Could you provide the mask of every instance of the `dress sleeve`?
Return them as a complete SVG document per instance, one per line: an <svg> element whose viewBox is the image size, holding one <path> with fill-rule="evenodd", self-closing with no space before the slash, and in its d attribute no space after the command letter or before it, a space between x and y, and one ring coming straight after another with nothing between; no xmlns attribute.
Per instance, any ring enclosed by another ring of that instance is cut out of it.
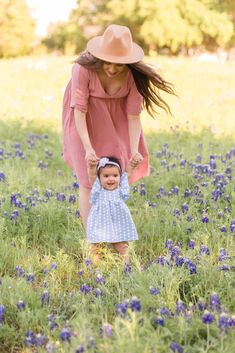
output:
<svg viewBox="0 0 235 353"><path fill-rule="evenodd" d="M72 69L71 90L71 98L70 107L72 108L76 108L82 111L83 112L87 112L87 104L89 96L89 73L87 69L86 69L82 66L76 63L74 65Z"/></svg>
<svg viewBox="0 0 235 353"><path fill-rule="evenodd" d="M98 177L97 177L92 187L91 192L90 199L90 203L93 204L98 200L100 193L101 189L101 185Z"/></svg>
<svg viewBox="0 0 235 353"><path fill-rule="evenodd" d="M120 187L120 194L121 198L125 201L128 200L129 196L130 187L129 186L127 173L125 172L123 172L122 176L121 174Z"/></svg>
<svg viewBox="0 0 235 353"><path fill-rule="evenodd" d="M130 86L130 88L129 93L127 97L127 114L130 115L138 115L141 113L142 107L142 97L140 93L138 91L133 77L131 73Z"/></svg>

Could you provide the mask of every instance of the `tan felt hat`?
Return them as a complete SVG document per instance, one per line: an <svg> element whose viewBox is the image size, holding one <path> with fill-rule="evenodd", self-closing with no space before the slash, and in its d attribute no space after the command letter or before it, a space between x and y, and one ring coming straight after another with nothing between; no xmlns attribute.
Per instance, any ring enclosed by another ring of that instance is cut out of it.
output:
<svg viewBox="0 0 235 353"><path fill-rule="evenodd" d="M102 36L97 36L89 40L87 44L87 50L94 56L104 61L110 62L112 63L129 64L138 62L143 59L144 55L143 49L140 46L133 42L131 33L128 27L113 24L108 26Z"/></svg>

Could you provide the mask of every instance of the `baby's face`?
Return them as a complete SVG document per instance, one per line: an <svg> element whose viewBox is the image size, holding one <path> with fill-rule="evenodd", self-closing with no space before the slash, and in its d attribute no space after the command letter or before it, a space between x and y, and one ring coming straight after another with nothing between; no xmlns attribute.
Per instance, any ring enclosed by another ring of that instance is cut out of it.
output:
<svg viewBox="0 0 235 353"><path fill-rule="evenodd" d="M117 188L119 186L120 182L120 171L118 167L114 166L108 166L100 169L100 174L99 179L100 177L100 182L103 188L107 190L113 190Z"/></svg>

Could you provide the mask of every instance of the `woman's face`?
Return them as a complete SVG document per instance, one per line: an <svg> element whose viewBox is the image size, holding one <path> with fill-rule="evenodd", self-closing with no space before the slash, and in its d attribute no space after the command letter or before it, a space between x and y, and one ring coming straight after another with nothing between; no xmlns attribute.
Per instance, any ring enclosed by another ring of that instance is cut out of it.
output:
<svg viewBox="0 0 235 353"><path fill-rule="evenodd" d="M119 75L125 71L126 71L126 65L124 64L118 64L114 63L104 62L103 65L103 70L108 77L111 78L117 77Z"/></svg>
<svg viewBox="0 0 235 353"><path fill-rule="evenodd" d="M119 186L120 182L120 171L118 167L114 166L108 166L100 169L100 174L99 176L100 182L103 188L107 190L113 190L117 188Z"/></svg>

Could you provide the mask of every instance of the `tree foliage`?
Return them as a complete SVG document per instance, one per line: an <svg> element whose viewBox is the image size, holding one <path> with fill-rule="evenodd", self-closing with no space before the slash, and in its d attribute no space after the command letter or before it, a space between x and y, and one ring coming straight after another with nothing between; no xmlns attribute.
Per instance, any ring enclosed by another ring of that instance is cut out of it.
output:
<svg viewBox="0 0 235 353"><path fill-rule="evenodd" d="M208 49L214 49L218 47L226 47L230 42L234 32L233 20L234 8L234 0L166 0L162 1L154 0L108 0L78 0L78 7L74 12L73 20L76 19L77 25L85 30L91 26L98 27L101 33L109 23L116 23L129 26L133 34L134 40L141 44L146 50L166 48L172 53L179 53L182 49L186 49L202 46Z"/></svg>
<svg viewBox="0 0 235 353"><path fill-rule="evenodd" d="M35 23L31 17L25 0L1 0L0 3L0 57L12 57L20 55L28 54L30 52L35 34L34 33L35 27Z"/></svg>

